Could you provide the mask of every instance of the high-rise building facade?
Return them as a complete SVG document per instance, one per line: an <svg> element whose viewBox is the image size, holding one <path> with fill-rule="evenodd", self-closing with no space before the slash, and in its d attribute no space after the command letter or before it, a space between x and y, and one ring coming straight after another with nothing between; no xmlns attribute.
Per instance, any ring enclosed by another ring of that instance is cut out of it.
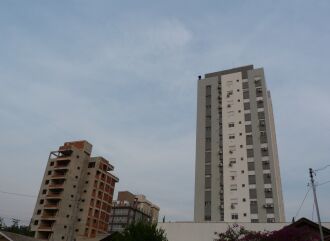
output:
<svg viewBox="0 0 330 241"><path fill-rule="evenodd" d="M159 214L159 207L148 200L146 198L144 195L135 195L130 192L126 191L118 192L118 196L117 201L113 201L113 206L111 211L110 220L109 231L110 233L119 232L123 231L129 224L140 221L148 222L153 223L157 223Z"/></svg>
<svg viewBox="0 0 330 241"><path fill-rule="evenodd" d="M279 163L272 106L270 92L267 90L263 68L254 69L253 65L250 65L213 73L206 74L204 79L200 76L198 82L197 124L196 145L195 194L194 221L199 222L207 221L240 222L285 222Z"/></svg>
<svg viewBox="0 0 330 241"><path fill-rule="evenodd" d="M32 219L31 228L34 232L37 239L54 241L63 240L73 241L85 237L95 237L100 234L105 234L107 233L115 184L119 179L110 173L114 168L107 160L102 157L91 157L92 145L86 141L75 141L73 142L67 142L56 151L50 153L48 161L33 215Z"/></svg>

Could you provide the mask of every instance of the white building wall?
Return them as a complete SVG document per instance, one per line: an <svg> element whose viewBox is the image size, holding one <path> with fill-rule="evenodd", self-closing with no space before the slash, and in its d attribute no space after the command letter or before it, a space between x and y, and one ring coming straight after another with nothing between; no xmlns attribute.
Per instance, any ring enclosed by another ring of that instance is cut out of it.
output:
<svg viewBox="0 0 330 241"><path fill-rule="evenodd" d="M222 96L223 136L224 184L224 206L225 204L224 221L227 222L235 221L242 222L250 222L250 213L248 181L248 175L246 155L246 141L244 114L242 83L242 75L240 71L222 76ZM230 123L234 125L234 127L229 127ZM235 186L238 190L232 190Z"/></svg>
<svg viewBox="0 0 330 241"><path fill-rule="evenodd" d="M221 233L226 231L229 225L233 225L234 223L206 222L202 223L186 222L174 222L172 223L159 223L157 228L161 228L165 230L168 240L169 241L214 241L214 238L216 238L215 232ZM247 230L256 231L265 231L263 230L272 231L279 230L285 226L291 223L236 223L239 225L244 226ZM330 228L330 223L321 223L325 227Z"/></svg>

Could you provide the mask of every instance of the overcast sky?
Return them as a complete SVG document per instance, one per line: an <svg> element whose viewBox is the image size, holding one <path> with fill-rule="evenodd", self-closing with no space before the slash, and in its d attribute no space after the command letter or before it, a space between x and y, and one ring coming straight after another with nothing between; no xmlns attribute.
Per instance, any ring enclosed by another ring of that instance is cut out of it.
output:
<svg viewBox="0 0 330 241"><path fill-rule="evenodd" d="M288 222L295 215L307 190L308 168L320 168L330 163L329 137L330 133L330 60L330 2L326 0L310 1L297 0L203 1L155 1L67 0L47 1L0 0L0 7L0 217L15 217L27 222L31 217L36 199L32 198L1 193L5 191L37 196L50 150L55 150L66 141L85 139L93 144L93 155L100 155L108 159L115 167L115 174L121 179L115 190L129 190L135 193L142 193L161 207L160 216L165 215L170 221L192 221L193 214L197 75L252 63L256 67L264 67L268 86L272 93L279 151L286 215ZM330 183L318 187L318 194L322 219L330 222ZM312 218L313 212L311 191L299 215ZM315 179L320 183L330 180L330 168L319 172Z"/></svg>

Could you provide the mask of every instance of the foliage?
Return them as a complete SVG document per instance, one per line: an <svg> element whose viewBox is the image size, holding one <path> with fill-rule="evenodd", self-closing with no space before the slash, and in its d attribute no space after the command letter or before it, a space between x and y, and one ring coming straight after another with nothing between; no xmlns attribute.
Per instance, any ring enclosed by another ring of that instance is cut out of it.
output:
<svg viewBox="0 0 330 241"><path fill-rule="evenodd" d="M319 240L319 235L310 231L309 229L306 229L291 227L290 226L282 228L281 230L271 232L267 231L260 232L246 230L244 227L235 224L231 227L229 226L225 233L215 233L218 237L213 241L314 241Z"/></svg>
<svg viewBox="0 0 330 241"><path fill-rule="evenodd" d="M0 230L2 230L4 226L5 226L4 221L2 217L0 217Z"/></svg>
<svg viewBox="0 0 330 241"><path fill-rule="evenodd" d="M111 240L116 241L168 241L166 237L165 231L162 229L158 229L156 224L152 224L144 222L136 222L138 223L133 223L128 226L122 233L118 233L114 235L113 235Z"/></svg>
<svg viewBox="0 0 330 241"><path fill-rule="evenodd" d="M23 235L28 236L34 236L34 233L31 231L29 226L19 225L20 220L16 219L12 219L12 225L10 226L6 226L3 220L4 219L0 217L0 230L6 231Z"/></svg>

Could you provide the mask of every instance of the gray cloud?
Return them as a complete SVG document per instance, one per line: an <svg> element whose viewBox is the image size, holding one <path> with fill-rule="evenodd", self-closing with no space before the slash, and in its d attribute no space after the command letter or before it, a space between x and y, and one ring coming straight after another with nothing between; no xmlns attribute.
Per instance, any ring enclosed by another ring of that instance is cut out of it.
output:
<svg viewBox="0 0 330 241"><path fill-rule="evenodd" d="M192 1L191 11L182 11L184 4L171 2L164 4L138 4L90 3L86 1L78 5L74 1L66 4L60 3L49 5L42 3L24 6L25 12L20 12L17 6L2 3L0 27L3 31L0 61L0 150L1 154L0 190L11 190L21 193L37 194L49 152L67 140L86 139L94 144L94 155L103 155L115 165L115 173L121 178L117 190L126 189L144 194L161 206L161 214L172 220L192 220L193 210L196 100L196 78L199 74L251 63L258 67L265 67L268 85L272 93L275 114L286 210L288 219L294 215L305 193L309 167L317 168L328 163L329 101L327 76L329 30L323 23L329 20L327 9L330 5L323 0L312 6L307 1L291 2L279 1L277 5L261 2L257 4L213 2L207 6L198 1ZM27 221L33 212L34 200L0 194L0 216L16 216ZM319 187L320 205L324 219L329 220L330 215L325 209L329 196L327 191L328 185ZM311 199L301 211L305 216L311 217L312 210ZM316 177L321 182L327 180L327 169L323 174ZM252 14L257 6L260 10L258 14ZM303 14L308 8L310 15Z"/></svg>

